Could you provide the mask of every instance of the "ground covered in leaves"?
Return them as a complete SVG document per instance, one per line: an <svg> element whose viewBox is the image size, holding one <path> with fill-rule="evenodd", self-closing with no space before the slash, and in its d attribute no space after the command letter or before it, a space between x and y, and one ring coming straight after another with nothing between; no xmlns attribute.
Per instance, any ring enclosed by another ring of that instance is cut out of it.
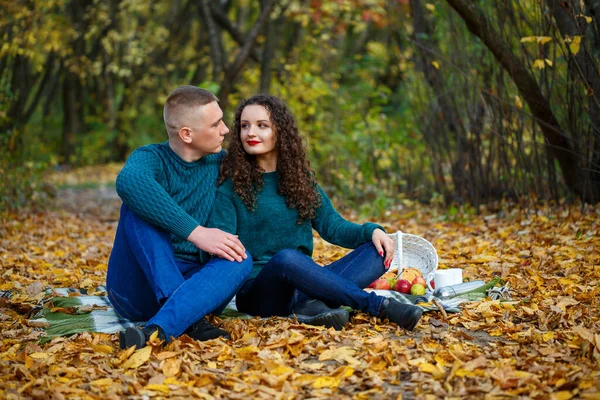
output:
<svg viewBox="0 0 600 400"><path fill-rule="evenodd" d="M94 169L59 175L56 179L77 188L62 189L48 211L15 213L5 217L0 228L0 290L11 290L13 297L0 299L0 398L144 398L148 397L211 398L455 398L573 398L600 399L600 206L560 205L527 208L505 205L482 211L480 215L444 212L404 202L379 221L391 231L399 229L428 238L438 250L441 268L462 267L466 278L487 280L499 275L510 285L514 301L483 301L462 306L462 313L443 316L437 312L428 312L413 333L358 312L345 330L337 332L298 324L289 319L214 320L232 333L232 340L190 341L186 336L163 347L158 344L136 351L118 349L117 335L86 333L40 345L41 330L26 319L29 311L45 297L44 289L68 287L91 289L104 283L120 203L111 184L88 188L80 182L89 181L111 182L119 167L113 166L101 171ZM315 258L321 263L331 262L346 253L317 239Z"/></svg>

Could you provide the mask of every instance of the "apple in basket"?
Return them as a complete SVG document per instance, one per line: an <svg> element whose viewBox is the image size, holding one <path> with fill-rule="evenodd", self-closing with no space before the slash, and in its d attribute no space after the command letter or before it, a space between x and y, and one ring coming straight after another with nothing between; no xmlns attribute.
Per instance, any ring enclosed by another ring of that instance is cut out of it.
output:
<svg viewBox="0 0 600 400"><path fill-rule="evenodd" d="M411 293L410 292L412 285L408 280L404 279L401 279L396 282L392 290L405 294Z"/></svg>
<svg viewBox="0 0 600 400"><path fill-rule="evenodd" d="M426 281L422 276L418 276L414 278L412 282L413 286L415 284L419 284L423 286L424 288L426 285Z"/></svg>
<svg viewBox="0 0 600 400"><path fill-rule="evenodd" d="M412 295L421 296L425 294L425 288L423 285L419 284L413 284L411 288L410 292Z"/></svg>
<svg viewBox="0 0 600 400"><path fill-rule="evenodd" d="M389 281L385 279L379 278L374 283L374 289L379 290L390 290L391 286Z"/></svg>

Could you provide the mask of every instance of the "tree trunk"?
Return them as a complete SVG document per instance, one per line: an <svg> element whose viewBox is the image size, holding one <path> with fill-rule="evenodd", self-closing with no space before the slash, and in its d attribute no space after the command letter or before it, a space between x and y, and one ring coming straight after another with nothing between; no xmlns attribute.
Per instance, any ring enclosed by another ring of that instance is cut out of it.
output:
<svg viewBox="0 0 600 400"><path fill-rule="evenodd" d="M443 146L447 152L450 148L450 138L455 138L454 152L448 152L452 178L455 189L455 194L460 199L469 199L476 204L481 200L475 196L474 189L478 184L469 180L466 167L473 161L470 156L474 152L466 137L465 129L461 124L458 112L446 94L445 82L439 71L432 64L433 58L431 54L441 54L436 43L431 38L433 33L426 21L421 0L410 0L411 17L413 21L414 32L413 39L417 55L417 66L424 75L427 82L435 95L433 100L437 105L437 112L435 112L441 126L441 132L434 128L435 132L431 132L428 136L436 143L437 151L441 151Z"/></svg>
<svg viewBox="0 0 600 400"><path fill-rule="evenodd" d="M209 48L213 66L212 73L212 79L214 82L218 82L222 79L221 75L223 71L225 63L225 57L221 37L221 32L214 22L211 10L211 6L210 4L212 0L202 0L200 9L201 11L201 17L208 35L210 46Z"/></svg>
<svg viewBox="0 0 600 400"><path fill-rule="evenodd" d="M66 10L73 26L79 34L75 38L71 44L73 49L72 56L63 63L64 74L63 81L63 139L61 155L63 163L67 164L71 162L71 157L74 153L75 148L76 136L84 130L84 89L78 74L70 70L69 63L79 63L79 57L85 56L85 44L84 33L87 28L84 21L85 9L89 2L85 1L72 0L67 6Z"/></svg>
<svg viewBox="0 0 600 400"><path fill-rule="evenodd" d="M233 62L229 66L221 83L218 97L220 100L221 107L224 111L228 107L229 95L233 89L233 85L239 74L242 68L246 62L256 42L259 33L269 17L277 1L278 0L265 0L264 6L261 13L247 37L243 47L241 48Z"/></svg>
<svg viewBox="0 0 600 400"><path fill-rule="evenodd" d="M573 133L578 135L574 144L574 151L578 154L587 153L583 162L583 168L589 171L589 179L600 183L600 171L598 165L600 165L600 78L596 66L598 54L590 54L589 50L594 50L594 46L599 46L598 39L598 32L593 32L593 26L588 26L587 21L580 16L587 14L585 9L581 9L580 5L573 1L567 2L556 0L545 0L551 11L558 27L563 37L570 37L581 36L580 51L576 54L569 53L569 74L574 80L578 80L585 85L588 93L588 104L587 111L592 125L586 129L588 133L575 131ZM599 1L588 1L590 8L597 11ZM574 118L582 118L577 114Z"/></svg>
<svg viewBox="0 0 600 400"><path fill-rule="evenodd" d="M260 79L259 92L264 93L269 93L271 84L271 64L275 49L276 35L276 27L273 21L266 21L265 32L266 40L264 44L261 60L261 74ZM261 2L261 10L263 10L266 5L267 1L263 0Z"/></svg>
<svg viewBox="0 0 600 400"><path fill-rule="evenodd" d="M446 0L450 5L461 17L465 22L468 29L475 35L480 38L500 63L516 85L536 120L547 142L547 149L561 167L561 173L567 187L575 194L579 196L585 201L593 202L600 198L600 184L588 181L586 174L578 164L578 155L574 153L572 144L568 141L568 136L561 127L551 109L547 99L543 95L535 79L506 43L502 41L501 37L493 28L482 11L469 0Z"/></svg>
<svg viewBox="0 0 600 400"><path fill-rule="evenodd" d="M68 164L71 162L71 157L75 149L76 143L76 136L82 132L84 128L83 119L83 104L81 100L82 86L78 76L72 72L67 72L64 77L63 82L63 137L61 153L63 163Z"/></svg>
<svg viewBox="0 0 600 400"><path fill-rule="evenodd" d="M8 144L10 153L19 153L22 147L22 136L18 130L28 122L40 101L43 97L42 94L51 94L52 85L57 77L54 76L56 56L52 53L48 56L42 72L38 73L34 73L31 69L29 59L19 55L10 60L5 58L5 69L7 72L9 89L12 94L13 98L6 112L6 117L0 127L0 145Z"/></svg>

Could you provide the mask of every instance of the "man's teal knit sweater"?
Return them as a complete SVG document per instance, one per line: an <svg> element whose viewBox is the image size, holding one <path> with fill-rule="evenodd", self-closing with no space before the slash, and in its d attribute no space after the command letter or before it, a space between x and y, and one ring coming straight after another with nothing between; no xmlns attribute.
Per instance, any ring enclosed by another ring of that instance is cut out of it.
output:
<svg viewBox="0 0 600 400"><path fill-rule="evenodd" d="M312 228L316 230L325 241L347 248L355 248L366 242L370 241L374 230L381 227L373 223L357 224L347 221L336 211L327 195L317 186L318 191L322 199L322 204L316 211L316 217L312 220L297 224L298 210L286 205L285 198L277 193L278 172L263 174L264 184L257 197L257 206L255 211L250 211L239 197L233 190L233 182L227 179L218 190L214 208L209 221L208 225L237 235L253 259L253 270L250 278L254 278L274 254L283 249L294 249L312 257L313 247Z"/></svg>
<svg viewBox="0 0 600 400"><path fill-rule="evenodd" d="M124 167L117 177L116 185L117 193L123 201L135 214L153 225L170 233L175 255L178 258L193 261L201 261L201 252L196 246L186 240L193 230L200 225L205 226L214 204L217 187L217 180L220 164L225 152L206 156L194 162L186 162L173 151L167 142L149 145L136 149L129 157Z"/></svg>

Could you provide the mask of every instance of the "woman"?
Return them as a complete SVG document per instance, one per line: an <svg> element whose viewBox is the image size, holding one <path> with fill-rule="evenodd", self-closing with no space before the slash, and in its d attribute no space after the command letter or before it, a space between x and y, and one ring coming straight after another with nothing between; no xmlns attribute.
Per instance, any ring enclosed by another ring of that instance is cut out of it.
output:
<svg viewBox="0 0 600 400"><path fill-rule="evenodd" d="M393 242L379 225L368 223L360 225L344 220L334 208L330 200L318 185L310 168L294 117L282 100L270 95L256 95L242 102L236 113L228 156L223 160L219 181L220 185L209 225L237 235L254 260L252 275L237 293L236 302L239 311L264 317L295 315L300 322L342 329L350 317L347 310L337 308L344 305L388 319L407 329L414 329L423 311L419 308L361 290L389 269L393 254ZM313 243L312 232L313 228L328 242L355 250L332 264L322 267L312 260Z"/></svg>

